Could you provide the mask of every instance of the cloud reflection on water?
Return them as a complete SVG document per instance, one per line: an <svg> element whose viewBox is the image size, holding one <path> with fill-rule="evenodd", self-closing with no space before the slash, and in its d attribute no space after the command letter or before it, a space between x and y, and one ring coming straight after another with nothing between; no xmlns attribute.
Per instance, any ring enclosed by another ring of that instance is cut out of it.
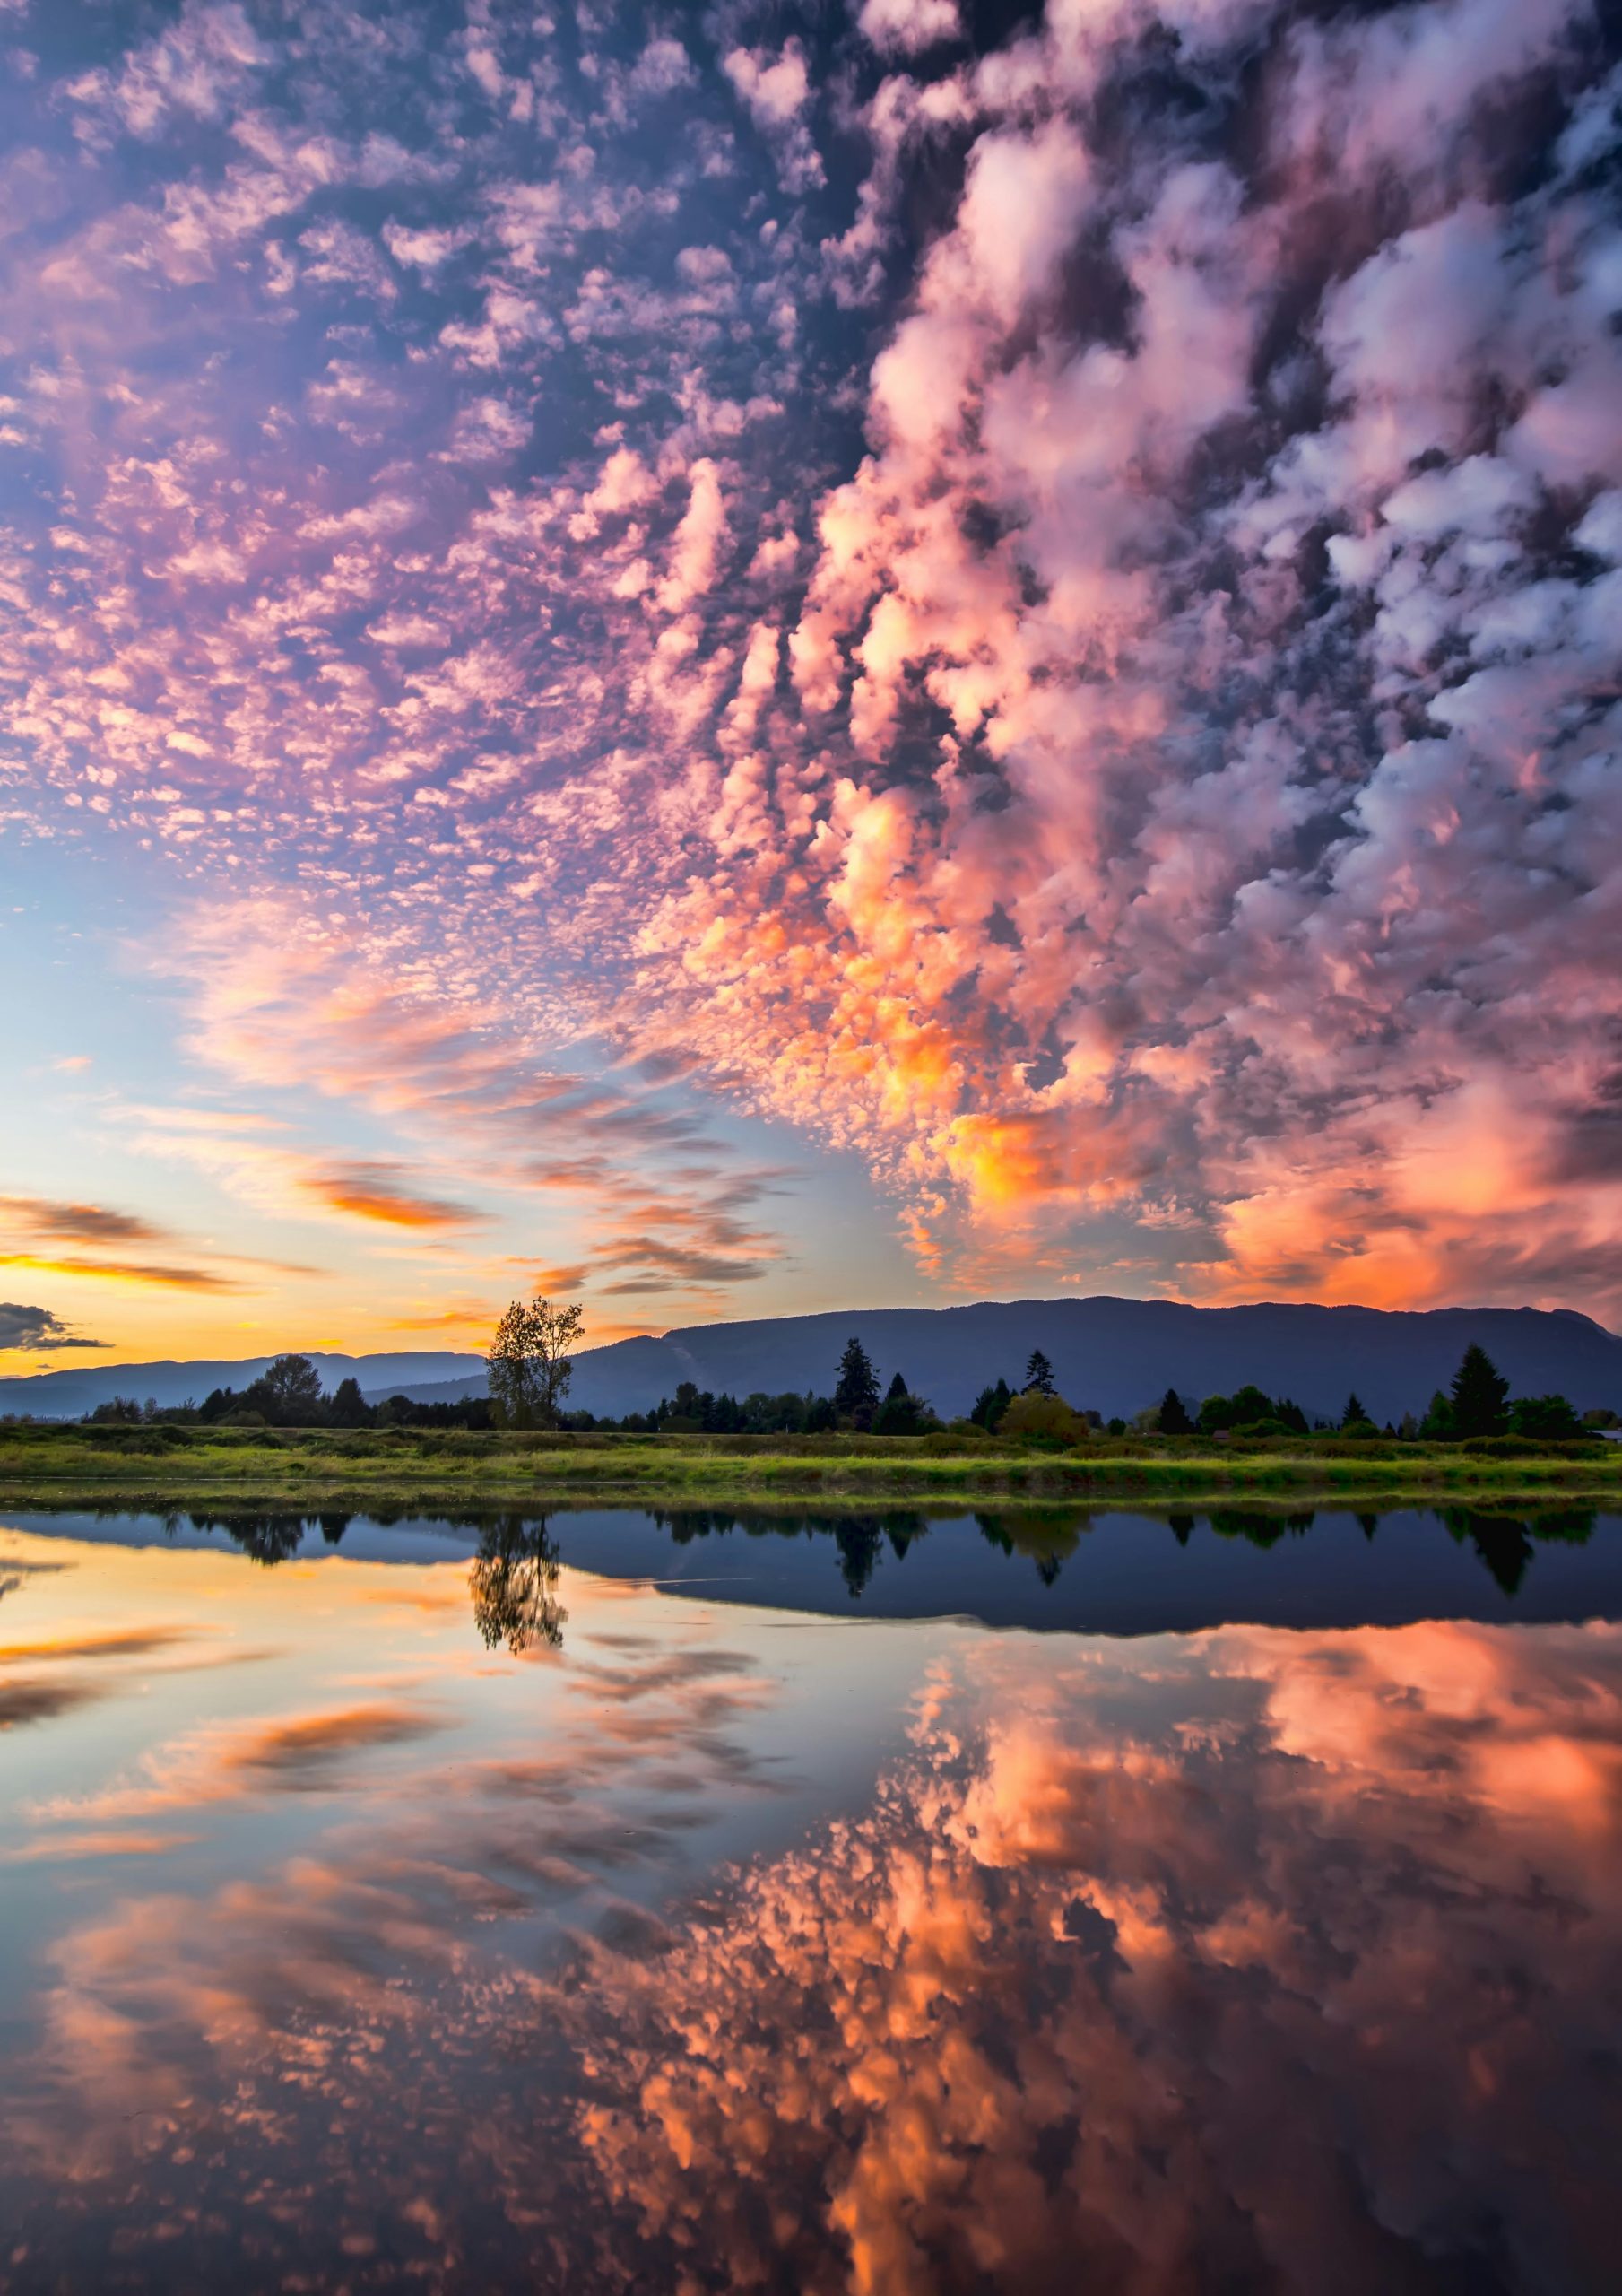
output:
<svg viewBox="0 0 1622 2296"><path fill-rule="evenodd" d="M901 2292L998 2287L1414 2289L1459 2284L1567 2290L1604 2285L1609 2252L1622 1877L1617 1859L1622 1639L1613 1627L1522 1632L1449 1624L1346 1635L1230 1631L1159 1648L1148 1670L1087 1651L1032 1679L1028 1650L985 1650L939 1674L921 1715L917 1761L889 1780L873 1812L759 1871L653 1969L626 1967L569 1998L607 2093L583 2114L583 2139L614 2198L637 2209L645 2239L672 2243L697 2285Z"/></svg>
<svg viewBox="0 0 1622 2296"><path fill-rule="evenodd" d="M108 2224L121 2192L143 2196L119 2236L129 2285L168 2284L164 2224L213 2222L249 2274L271 2280L343 2251L348 2285L488 2286L516 2274L571 2287L883 2292L1271 2289L1577 2291L1608 2283L1622 1938L1622 1628L1438 1623L1344 1631L1230 1628L1127 1645L936 1630L920 1635L912 1743L869 1798L848 1790L793 1844L695 1880L688 1854L707 1813L774 1781L756 1727L793 1690L747 1615L715 1616L627 1588L537 1683L559 1692L538 1735L504 1729L487 1752L439 1746L298 1857L216 1887L114 1900L60 1938L40 2048L10 2079L7 2146L32 2165L29 2238ZM282 1773L224 1735L190 1774L195 1798L265 1791ZM276 1724L295 1779L307 1745L366 1760L366 1738L315 1712ZM860 1648L845 1629L813 1643L829 1687Z"/></svg>

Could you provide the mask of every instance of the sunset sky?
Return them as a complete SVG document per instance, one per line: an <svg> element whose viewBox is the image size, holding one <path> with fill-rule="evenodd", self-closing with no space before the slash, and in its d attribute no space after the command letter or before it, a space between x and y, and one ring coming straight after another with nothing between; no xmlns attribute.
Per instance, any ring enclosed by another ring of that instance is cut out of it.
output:
<svg viewBox="0 0 1622 2296"><path fill-rule="evenodd" d="M591 1340L719 1317L1024 1293L1560 1305L1622 1316L1622 37L1589 0L719 0L711 7L588 0L0 0L0 1372L149 1355L479 1345L503 1301L533 1284L585 1300Z"/></svg>

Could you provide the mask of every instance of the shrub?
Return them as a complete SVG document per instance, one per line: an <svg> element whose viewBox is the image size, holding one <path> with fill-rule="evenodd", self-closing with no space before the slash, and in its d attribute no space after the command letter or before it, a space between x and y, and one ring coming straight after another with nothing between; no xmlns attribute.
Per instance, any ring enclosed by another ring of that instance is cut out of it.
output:
<svg viewBox="0 0 1622 2296"><path fill-rule="evenodd" d="M1060 1397L1032 1390L1014 1397L1001 1419L997 1431L1002 1437L1028 1438L1053 1438L1071 1444L1086 1439L1089 1431L1086 1420Z"/></svg>
<svg viewBox="0 0 1622 2296"><path fill-rule="evenodd" d="M1559 1395L1519 1398L1509 1405L1509 1431L1513 1435L1534 1440L1566 1442L1581 1439L1587 1431L1567 1398Z"/></svg>

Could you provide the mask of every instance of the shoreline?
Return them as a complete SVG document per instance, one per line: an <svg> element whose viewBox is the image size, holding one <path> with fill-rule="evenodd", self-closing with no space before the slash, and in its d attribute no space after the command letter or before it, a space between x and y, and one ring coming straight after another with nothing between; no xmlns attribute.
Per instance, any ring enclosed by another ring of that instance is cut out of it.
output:
<svg viewBox="0 0 1622 2296"><path fill-rule="evenodd" d="M1198 1505L1244 1498L1342 1505L1393 1500L1622 1504L1622 1447L1517 1456L1464 1447L1355 1443L1158 1446L1107 1438L1066 1451L996 1447L926 1449L936 1439L674 1437L477 1436L413 1431L341 1435L330 1431L199 1431L152 1429L0 1429L0 1505L164 1512L250 1506L366 1511L369 1507L540 1511L550 1505L723 1506L1044 1503Z"/></svg>

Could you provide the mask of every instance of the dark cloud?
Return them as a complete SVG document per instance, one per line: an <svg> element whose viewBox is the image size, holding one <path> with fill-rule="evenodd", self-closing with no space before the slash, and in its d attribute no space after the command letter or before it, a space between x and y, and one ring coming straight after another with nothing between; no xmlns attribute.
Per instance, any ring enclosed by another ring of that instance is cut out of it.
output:
<svg viewBox="0 0 1622 2296"><path fill-rule="evenodd" d="M143 1219L104 1206L16 1195L0 1196L0 1222L30 1235L56 1242L104 1245L150 1244L168 1240L168 1231Z"/></svg>
<svg viewBox="0 0 1622 2296"><path fill-rule="evenodd" d="M110 1344L78 1336L48 1309L13 1303L0 1303L0 1350L33 1350L41 1352L105 1347Z"/></svg>

